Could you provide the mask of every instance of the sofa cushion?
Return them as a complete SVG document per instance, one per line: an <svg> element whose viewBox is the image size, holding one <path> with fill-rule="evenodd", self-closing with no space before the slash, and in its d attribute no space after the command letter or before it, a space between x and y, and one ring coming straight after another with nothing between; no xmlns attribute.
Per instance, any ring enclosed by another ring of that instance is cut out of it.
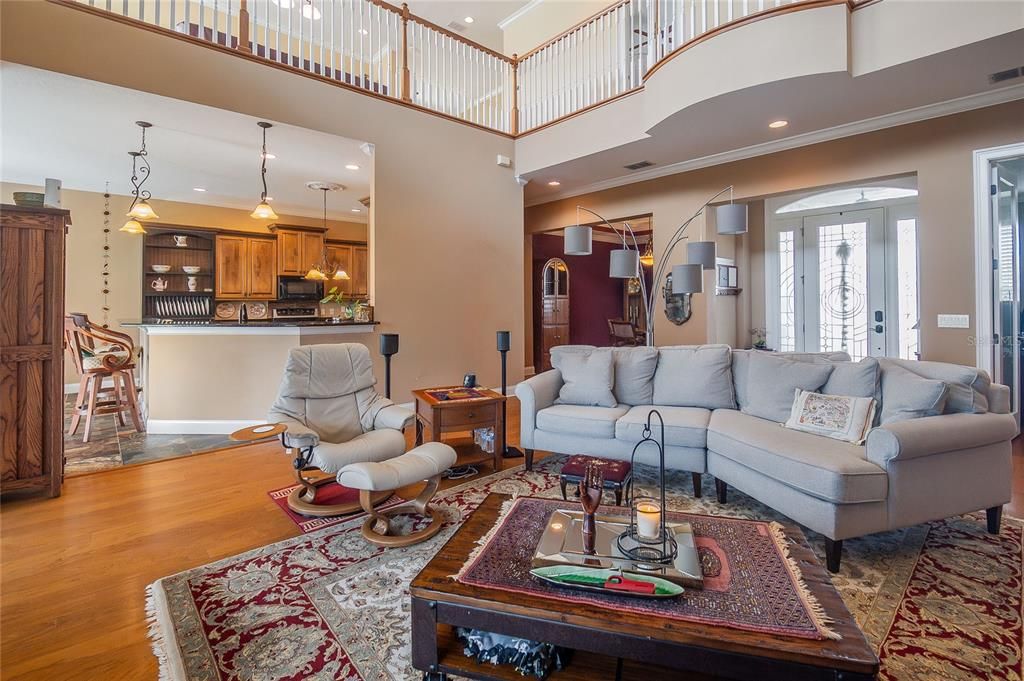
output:
<svg viewBox="0 0 1024 681"><path fill-rule="evenodd" d="M620 440L630 442L640 442L643 438L643 431L649 413L655 408L661 414L665 425L665 445L702 448L706 447L707 428L711 415L711 410L698 407L647 406L635 406L617 421L615 428L615 437ZM655 416L652 420L652 435L657 439L660 433L659 421Z"/></svg>
<svg viewBox="0 0 1024 681"><path fill-rule="evenodd" d="M560 371L563 381L556 403L572 405L613 407L617 404L612 389L614 378L613 356L610 348L598 348L582 349L573 347L567 348L555 347L551 352L552 366Z"/></svg>
<svg viewBox="0 0 1024 681"><path fill-rule="evenodd" d="M659 352L656 347L622 347L613 349L614 367L614 382L613 393L618 403L625 405L636 405L651 404L653 400L653 380L657 366Z"/></svg>
<svg viewBox="0 0 1024 681"><path fill-rule="evenodd" d="M657 369L655 373L653 399L655 405L714 408L736 408L731 368L730 347L723 345L662 347L659 351Z"/></svg>
<svg viewBox="0 0 1024 681"><path fill-rule="evenodd" d="M941 362L908 360L893 358L881 359L883 366L898 366L926 379L943 381L949 389L942 413L984 413L988 411L988 392L991 380L986 371L977 368Z"/></svg>
<svg viewBox="0 0 1024 681"><path fill-rule="evenodd" d="M734 410L716 410L711 416L708 432L708 450L809 495L834 503L853 503L883 501L887 496L887 476L884 470L866 459L866 448L816 435L789 430L776 423Z"/></svg>
<svg viewBox="0 0 1024 681"><path fill-rule="evenodd" d="M882 402L879 423L883 425L903 420L939 415L943 413L948 391L947 384L942 381L924 378L891 362L883 361L881 365L881 388Z"/></svg>
<svg viewBox="0 0 1024 681"><path fill-rule="evenodd" d="M820 392L826 395L868 398L874 398L878 397L880 370L878 360L868 356L857 362L833 362L826 360L834 369Z"/></svg>
<svg viewBox="0 0 1024 681"><path fill-rule="evenodd" d="M775 353L750 349L732 349L734 387L737 404L741 410L749 403L749 367L750 357L757 354L766 354L796 361L817 362L850 362L850 356L844 352L807 353L787 352Z"/></svg>
<svg viewBox="0 0 1024 681"><path fill-rule="evenodd" d="M608 407L565 405L555 405L539 411L536 417L537 429L544 431L597 438L614 438L616 421L628 412L628 407Z"/></svg>
<svg viewBox="0 0 1024 681"><path fill-rule="evenodd" d="M755 353L749 358L748 377L748 400L742 411L749 414L781 423L785 422L789 416L796 390L817 391L824 385L832 371L832 364L797 361L767 353Z"/></svg>

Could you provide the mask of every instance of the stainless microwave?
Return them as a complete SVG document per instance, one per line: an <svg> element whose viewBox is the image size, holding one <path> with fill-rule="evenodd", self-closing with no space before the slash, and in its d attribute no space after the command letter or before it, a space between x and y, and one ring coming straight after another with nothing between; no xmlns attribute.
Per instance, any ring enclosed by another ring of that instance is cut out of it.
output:
<svg viewBox="0 0 1024 681"><path fill-rule="evenodd" d="M289 300L318 301L323 298L323 283L319 281L305 279L301 277L278 277L278 300Z"/></svg>

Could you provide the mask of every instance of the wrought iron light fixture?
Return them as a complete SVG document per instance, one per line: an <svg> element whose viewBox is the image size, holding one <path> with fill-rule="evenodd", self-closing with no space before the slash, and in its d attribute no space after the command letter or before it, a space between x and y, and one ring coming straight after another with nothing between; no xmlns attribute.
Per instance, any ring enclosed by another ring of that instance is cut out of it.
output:
<svg viewBox="0 0 1024 681"><path fill-rule="evenodd" d="M273 127L271 123L260 120L257 124L262 130L263 139L261 153L261 177L263 189L260 196L260 202L251 213L251 217L255 219L266 219L277 220L278 216L269 204L267 200L268 191L266 177L267 170L266 169L267 154L266 143L266 133L268 128Z"/></svg>
<svg viewBox="0 0 1024 681"><path fill-rule="evenodd" d="M132 159L132 172L131 179L133 200L127 213L128 221L121 227L119 231L131 234L146 234L145 230L139 220L144 220L158 218L157 214L148 201L151 197L151 192L142 188L150 175L151 168L148 161L145 136L148 128L152 127L151 123L144 121L136 121L136 125L141 128L141 145L138 151L132 151L128 152Z"/></svg>
<svg viewBox="0 0 1024 681"><path fill-rule="evenodd" d="M308 280L321 281L331 280L338 281L350 280L350 277L340 264L329 259L325 245L317 262L312 264L304 278ZM308 189L323 191L323 228L327 230L327 192L343 189L343 185L327 182L310 182L306 185Z"/></svg>

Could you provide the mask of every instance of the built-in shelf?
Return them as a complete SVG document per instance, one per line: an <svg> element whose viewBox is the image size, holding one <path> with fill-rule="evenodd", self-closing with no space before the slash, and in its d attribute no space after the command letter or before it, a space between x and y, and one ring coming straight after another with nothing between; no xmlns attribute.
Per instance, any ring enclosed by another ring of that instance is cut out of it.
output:
<svg viewBox="0 0 1024 681"><path fill-rule="evenodd" d="M147 244L146 247L150 249L155 249L175 251L203 251L208 252L212 249L208 248L189 246L182 247L170 245Z"/></svg>
<svg viewBox="0 0 1024 681"><path fill-rule="evenodd" d="M143 293L146 296L202 296L213 297L215 291L211 290L209 291L152 291Z"/></svg>
<svg viewBox="0 0 1024 681"><path fill-rule="evenodd" d="M191 274L175 272L160 273L154 272L145 272L146 275L151 276L203 276L210 277L214 275L211 273L203 273Z"/></svg>

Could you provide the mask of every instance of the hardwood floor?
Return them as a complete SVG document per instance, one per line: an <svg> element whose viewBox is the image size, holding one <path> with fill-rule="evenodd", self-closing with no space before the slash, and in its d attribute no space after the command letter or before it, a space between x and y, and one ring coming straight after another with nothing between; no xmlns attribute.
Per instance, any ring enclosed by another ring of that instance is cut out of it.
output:
<svg viewBox="0 0 1024 681"><path fill-rule="evenodd" d="M154 680L158 667L148 641L144 607L144 587L158 578L300 534L296 526L267 498L267 492L295 481L290 461L276 442L212 452L67 478L61 498L6 498L0 512L2 531L0 546L0 675L5 681L93 679L97 681ZM511 442L518 443L518 404L511 399L509 413ZM504 468L522 464L521 458L501 461ZM419 491L414 488L399 491L407 499ZM466 482L444 480L442 488Z"/></svg>
<svg viewBox="0 0 1024 681"><path fill-rule="evenodd" d="M294 478L290 463L277 444L259 444L73 477L66 481L62 497L55 499L31 498L5 500L0 515L2 534L0 541L0 677L8 681L81 679L111 681L156 678L157 666L150 649L144 610L144 586L161 577L299 534L297 528L266 496L267 491L290 484ZM1014 442L1014 493L1006 514L1024 519L1024 439ZM518 404L512 399L509 411L511 442L518 443ZM523 459L503 460L503 467L519 465ZM411 497L419 490L405 489L401 496ZM445 480L443 488L464 482Z"/></svg>

